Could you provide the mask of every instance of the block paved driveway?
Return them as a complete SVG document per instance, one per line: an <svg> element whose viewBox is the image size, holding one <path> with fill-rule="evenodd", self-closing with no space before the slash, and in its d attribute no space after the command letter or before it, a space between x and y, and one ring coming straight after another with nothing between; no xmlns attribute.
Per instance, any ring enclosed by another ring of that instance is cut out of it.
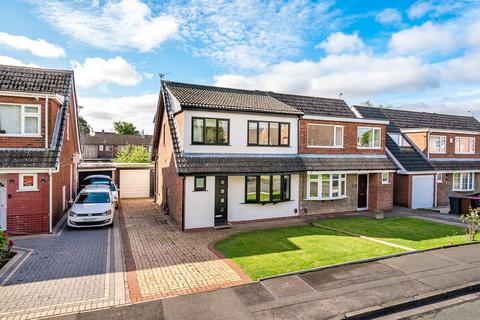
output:
<svg viewBox="0 0 480 320"><path fill-rule="evenodd" d="M15 247L21 248L14 265L5 273L0 275L0 319L30 319L128 303L128 295L125 284L119 227L109 228L73 230L61 229L58 234L27 237L17 237L14 241Z"/></svg>

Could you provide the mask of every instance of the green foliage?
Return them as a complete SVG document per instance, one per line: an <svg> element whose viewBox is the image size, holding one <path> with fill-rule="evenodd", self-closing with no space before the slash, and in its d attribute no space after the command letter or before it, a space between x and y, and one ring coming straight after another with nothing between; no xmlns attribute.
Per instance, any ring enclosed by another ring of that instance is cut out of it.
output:
<svg viewBox="0 0 480 320"><path fill-rule="evenodd" d="M118 151L116 157L115 162L128 163L150 163L150 153L145 147L141 146L128 145Z"/></svg>
<svg viewBox="0 0 480 320"><path fill-rule="evenodd" d="M368 107L373 107L380 108L391 109L395 107L391 104L385 105L381 104L375 105L371 100L367 100L360 104L360 105Z"/></svg>
<svg viewBox="0 0 480 320"><path fill-rule="evenodd" d="M113 123L114 129L117 134L134 135L139 135L140 133L137 129L134 124L130 122L120 121L114 121Z"/></svg>
<svg viewBox="0 0 480 320"><path fill-rule="evenodd" d="M475 237L478 229L480 226L480 208L470 208L468 213L466 214L462 214L461 217L461 221L465 223L467 223L466 231L468 239L468 241L475 241Z"/></svg>
<svg viewBox="0 0 480 320"><path fill-rule="evenodd" d="M4 231L0 229L0 253L5 251L9 251L11 246L12 246L12 242L9 238L9 236L6 231Z"/></svg>
<svg viewBox="0 0 480 320"><path fill-rule="evenodd" d="M80 115L78 119L79 121L79 128L80 134L88 134L92 129L92 128L85 119L81 116Z"/></svg>

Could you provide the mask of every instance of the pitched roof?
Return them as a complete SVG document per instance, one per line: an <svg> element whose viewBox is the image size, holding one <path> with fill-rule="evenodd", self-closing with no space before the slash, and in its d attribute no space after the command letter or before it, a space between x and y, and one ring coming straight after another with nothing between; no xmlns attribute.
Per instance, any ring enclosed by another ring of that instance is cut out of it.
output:
<svg viewBox="0 0 480 320"><path fill-rule="evenodd" d="M110 145L128 145L126 144L135 145L140 145L147 146L152 144L153 135L127 135L117 134L113 132L95 132L94 136L87 134L81 136L82 144L95 145L101 145L105 144Z"/></svg>
<svg viewBox="0 0 480 320"><path fill-rule="evenodd" d="M307 115L312 115L336 117L356 118L356 116L344 100L309 96L286 94L271 92L270 95L286 104L296 108Z"/></svg>
<svg viewBox="0 0 480 320"><path fill-rule="evenodd" d="M480 170L480 159L454 159L456 160L448 159L431 159L430 161L432 165L435 169L439 171L443 171L472 170Z"/></svg>
<svg viewBox="0 0 480 320"><path fill-rule="evenodd" d="M192 108L218 110L233 111L242 111L283 114L300 115L302 112L270 96L267 92L208 86L165 81L166 86L179 102L183 108Z"/></svg>
<svg viewBox="0 0 480 320"><path fill-rule="evenodd" d="M0 149L0 168L50 168L55 166L57 157L60 151L52 150L39 150L17 149Z"/></svg>
<svg viewBox="0 0 480 320"><path fill-rule="evenodd" d="M387 127L387 131L394 132L398 132L402 129L429 128L436 129L480 131L480 122L473 117L465 116L443 114L423 112L405 110L381 108L361 106L354 106L365 118L369 118L383 120L389 120L390 124Z"/></svg>
<svg viewBox="0 0 480 320"><path fill-rule="evenodd" d="M67 70L57 70L37 68L5 65L0 65L0 91L14 91L31 93L54 94L65 96L69 95L71 79L73 78L73 71Z"/></svg>
<svg viewBox="0 0 480 320"><path fill-rule="evenodd" d="M386 137L386 147L407 171L433 171L434 169L428 160L424 157L412 146L400 146L394 142L392 138L387 134Z"/></svg>

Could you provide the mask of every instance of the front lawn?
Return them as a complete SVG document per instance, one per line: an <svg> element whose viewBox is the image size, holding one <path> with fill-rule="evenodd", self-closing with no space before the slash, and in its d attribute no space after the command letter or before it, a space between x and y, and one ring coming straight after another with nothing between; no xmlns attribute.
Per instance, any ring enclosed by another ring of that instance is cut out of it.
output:
<svg viewBox="0 0 480 320"><path fill-rule="evenodd" d="M320 226L326 226L347 231L353 233L378 239L415 249L428 249L448 245L465 243L467 239L465 231L463 228L418 219L405 217L399 218L393 218L382 220L374 220L362 217L350 217L348 218L326 219L317 221L313 224Z"/></svg>
<svg viewBox="0 0 480 320"><path fill-rule="evenodd" d="M309 226L299 226L255 231L239 234L217 242L215 248L229 258L233 260L253 279L289 272L341 263L350 261L402 252L403 250L321 228Z"/></svg>

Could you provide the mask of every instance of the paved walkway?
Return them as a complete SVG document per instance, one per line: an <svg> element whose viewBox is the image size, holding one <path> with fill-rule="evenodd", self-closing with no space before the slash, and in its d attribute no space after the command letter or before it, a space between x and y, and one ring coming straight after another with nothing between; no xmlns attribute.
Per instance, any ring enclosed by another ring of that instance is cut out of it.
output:
<svg viewBox="0 0 480 320"><path fill-rule="evenodd" d="M397 303L430 295L461 286L479 282L480 260L480 244L470 245L411 254L368 263L344 266L296 275L281 277L208 292L176 297L90 313L80 313L75 316L61 319L132 319L139 318L147 320L151 319L214 320L218 319L243 320L271 320L322 319L343 318L347 315L374 307Z"/></svg>
<svg viewBox="0 0 480 320"><path fill-rule="evenodd" d="M14 239L14 245L21 248L20 252L16 257L14 265L0 276L0 319L29 319L123 304L128 303L128 297L125 285L119 228L108 228L73 230L61 229L58 234L27 237L18 237Z"/></svg>
<svg viewBox="0 0 480 320"><path fill-rule="evenodd" d="M237 225L230 229L188 232L184 232L161 213L157 205L151 200L141 199L137 200L123 200L121 206L121 222L128 281L131 301L135 302L211 290L245 283L252 281L230 260L223 259L209 249L211 243L232 234L261 227L265 228L284 225L301 224L306 223L299 219Z"/></svg>

